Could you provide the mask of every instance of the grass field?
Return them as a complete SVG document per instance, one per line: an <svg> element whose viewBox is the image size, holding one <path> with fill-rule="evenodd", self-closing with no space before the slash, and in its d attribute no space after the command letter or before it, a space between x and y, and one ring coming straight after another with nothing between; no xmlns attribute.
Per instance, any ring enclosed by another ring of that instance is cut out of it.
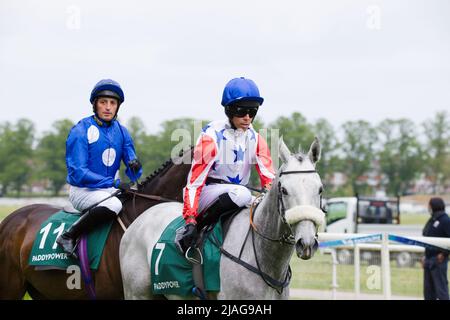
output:
<svg viewBox="0 0 450 320"><path fill-rule="evenodd" d="M430 216L427 214L404 214L400 216L400 224L405 225L425 225Z"/></svg>

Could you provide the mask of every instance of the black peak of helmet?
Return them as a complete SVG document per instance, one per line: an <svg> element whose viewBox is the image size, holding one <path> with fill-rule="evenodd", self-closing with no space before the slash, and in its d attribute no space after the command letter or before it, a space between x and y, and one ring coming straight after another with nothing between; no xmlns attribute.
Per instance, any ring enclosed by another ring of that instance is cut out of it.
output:
<svg viewBox="0 0 450 320"><path fill-rule="evenodd" d="M103 79L98 82L94 87L91 92L90 99L91 104L94 104L97 97L98 98L99 97L101 93L109 92L108 94L112 93L114 98L118 99L119 105L123 103L124 101L124 94L122 89L119 83L111 79Z"/></svg>
<svg viewBox="0 0 450 320"><path fill-rule="evenodd" d="M239 99L235 101L227 106L228 107L237 107L254 108L260 108L258 107L262 104L259 101L255 100L254 100Z"/></svg>
<svg viewBox="0 0 450 320"><path fill-rule="evenodd" d="M109 90L102 90L97 93L95 98L96 100L99 98L113 98L117 100L118 104L120 104L120 97L116 92Z"/></svg>

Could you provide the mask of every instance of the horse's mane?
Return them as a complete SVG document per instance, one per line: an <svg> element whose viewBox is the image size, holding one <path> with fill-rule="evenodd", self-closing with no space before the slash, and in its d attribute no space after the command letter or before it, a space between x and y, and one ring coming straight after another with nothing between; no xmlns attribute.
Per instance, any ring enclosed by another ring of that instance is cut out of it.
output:
<svg viewBox="0 0 450 320"><path fill-rule="evenodd" d="M160 167L155 170L149 175L140 183L138 185L138 190L140 190L146 186L148 184L154 179L159 176L165 173L168 169L174 165L174 162L172 158L170 158L164 162ZM192 145L189 149L184 150L182 149L179 153L178 157L180 158L183 157L186 151L191 151L193 147Z"/></svg>
<svg viewBox="0 0 450 320"><path fill-rule="evenodd" d="M163 171L166 171L169 167L169 166L173 165L173 161L170 159L166 161L158 168L145 178L142 182L138 184L138 189L144 188L147 184L151 182L155 177L160 175Z"/></svg>

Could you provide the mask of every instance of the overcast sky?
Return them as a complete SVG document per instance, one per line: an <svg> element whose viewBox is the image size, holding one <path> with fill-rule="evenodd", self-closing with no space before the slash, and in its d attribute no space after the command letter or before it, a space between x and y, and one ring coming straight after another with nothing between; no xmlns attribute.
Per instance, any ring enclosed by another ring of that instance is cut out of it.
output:
<svg viewBox="0 0 450 320"><path fill-rule="evenodd" d="M450 0L340 1L336 0L286 1L205 0L115 1L64 1L0 0L0 122L28 118L35 122L38 132L48 130L54 121L66 118L76 121L90 114L89 94L94 84L102 78L112 78L122 84L126 99L120 110L120 118L125 123L132 116L141 117L148 132L155 133L162 121L180 117L191 117L201 119L219 119L224 117L220 101L224 86L232 77L245 76L256 82L265 101L260 110L261 119L267 123L298 110L311 122L323 117L336 126L346 121L364 119L375 124L383 119L404 117L419 123L441 110L450 110Z"/></svg>

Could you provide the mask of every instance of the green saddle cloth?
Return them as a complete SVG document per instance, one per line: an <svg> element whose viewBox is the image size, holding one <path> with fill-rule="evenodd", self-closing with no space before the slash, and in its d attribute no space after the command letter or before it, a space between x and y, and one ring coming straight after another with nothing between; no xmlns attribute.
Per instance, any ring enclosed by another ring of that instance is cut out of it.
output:
<svg viewBox="0 0 450 320"><path fill-rule="evenodd" d="M73 214L63 211L59 211L47 219L41 226L36 236L29 259L29 265L37 266L44 267L42 266L52 267L60 269L65 269L72 265L79 265L79 261L68 256L56 242L56 238L71 226L81 216L78 214ZM112 221L97 228L87 235L87 245L90 267L92 270L97 270L107 238L113 222Z"/></svg>
<svg viewBox="0 0 450 320"><path fill-rule="evenodd" d="M195 285L193 280L192 265L181 253L177 248L174 242L176 230L184 225L185 221L182 217L178 217L169 224L163 232L159 240L155 245L152 252L151 267L152 290L153 294L173 294L183 296L193 296L192 289ZM221 223L217 223L211 233L206 237L203 248L203 272L205 291L220 291L220 249L210 241L215 238L221 246L223 240Z"/></svg>

